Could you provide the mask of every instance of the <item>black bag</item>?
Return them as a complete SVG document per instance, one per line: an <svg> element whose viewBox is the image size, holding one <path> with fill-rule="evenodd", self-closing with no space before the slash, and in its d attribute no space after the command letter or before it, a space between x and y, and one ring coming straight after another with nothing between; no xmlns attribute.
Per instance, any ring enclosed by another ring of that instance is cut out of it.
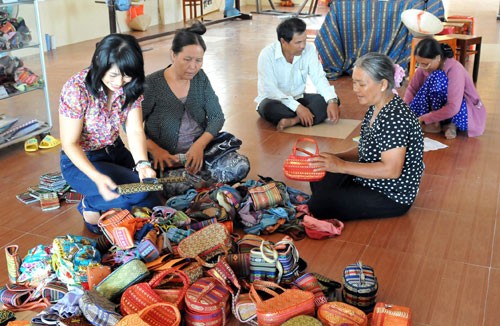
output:
<svg viewBox="0 0 500 326"><path fill-rule="evenodd" d="M211 165L225 155L231 152L233 152L239 149L242 143L242 141L230 133L228 132L220 132L207 146L204 153L204 157L206 164Z"/></svg>

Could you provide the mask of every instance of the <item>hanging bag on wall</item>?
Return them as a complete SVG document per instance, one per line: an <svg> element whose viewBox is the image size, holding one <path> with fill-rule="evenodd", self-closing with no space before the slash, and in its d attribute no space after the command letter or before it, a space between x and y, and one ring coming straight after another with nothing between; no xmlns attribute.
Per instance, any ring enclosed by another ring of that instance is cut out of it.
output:
<svg viewBox="0 0 500 326"><path fill-rule="evenodd" d="M127 11L130 9L131 5L131 1L129 0L114 0L114 6L115 10L120 11Z"/></svg>

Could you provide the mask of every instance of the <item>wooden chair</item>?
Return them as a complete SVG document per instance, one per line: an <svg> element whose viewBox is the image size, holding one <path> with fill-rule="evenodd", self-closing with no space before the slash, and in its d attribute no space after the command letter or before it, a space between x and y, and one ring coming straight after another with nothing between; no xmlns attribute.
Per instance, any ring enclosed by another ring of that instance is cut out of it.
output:
<svg viewBox="0 0 500 326"><path fill-rule="evenodd" d="M448 36L454 37L456 40L457 49L456 47L457 58L465 67L468 55L474 54L474 60L472 78L474 83L476 83L478 75L479 68L479 64L481 49L482 37L480 36L459 34L451 34ZM475 48L472 47L475 46Z"/></svg>
<svg viewBox="0 0 500 326"><path fill-rule="evenodd" d="M203 20L203 0L182 0L183 14L183 20L185 24L188 20L189 20L194 19L198 18L196 17L201 17L201 20ZM187 8L189 11L189 19L188 19L187 14ZM199 16L198 14L198 9L199 7L200 12Z"/></svg>

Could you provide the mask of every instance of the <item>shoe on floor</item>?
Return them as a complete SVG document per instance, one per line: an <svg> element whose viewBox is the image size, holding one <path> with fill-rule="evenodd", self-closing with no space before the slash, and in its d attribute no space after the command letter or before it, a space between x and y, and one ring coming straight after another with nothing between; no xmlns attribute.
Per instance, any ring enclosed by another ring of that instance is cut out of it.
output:
<svg viewBox="0 0 500 326"><path fill-rule="evenodd" d="M46 149L52 148L57 146L60 145L60 140L59 140L54 137L50 135L46 135L40 143L39 148Z"/></svg>
<svg viewBox="0 0 500 326"><path fill-rule="evenodd" d="M25 141L24 146L25 151L28 152L34 152L38 150L39 148L38 142L37 138L32 137L34 138L29 138L29 139Z"/></svg>

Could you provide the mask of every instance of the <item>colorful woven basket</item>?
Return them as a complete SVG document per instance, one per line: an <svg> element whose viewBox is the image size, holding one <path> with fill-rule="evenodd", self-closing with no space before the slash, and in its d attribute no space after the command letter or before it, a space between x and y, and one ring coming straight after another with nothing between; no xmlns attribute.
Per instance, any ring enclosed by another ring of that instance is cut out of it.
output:
<svg viewBox="0 0 500 326"><path fill-rule="evenodd" d="M285 177L293 180L314 182L323 179L326 173L325 171L314 171L315 167L314 169L309 161L310 158L317 157L319 156L319 148L317 143L314 139L310 138L298 138L293 148L292 154L285 160L283 169ZM316 149L314 153L312 153L304 149L296 146L302 142L309 142L314 144ZM297 150L305 154L306 155L297 155Z"/></svg>

